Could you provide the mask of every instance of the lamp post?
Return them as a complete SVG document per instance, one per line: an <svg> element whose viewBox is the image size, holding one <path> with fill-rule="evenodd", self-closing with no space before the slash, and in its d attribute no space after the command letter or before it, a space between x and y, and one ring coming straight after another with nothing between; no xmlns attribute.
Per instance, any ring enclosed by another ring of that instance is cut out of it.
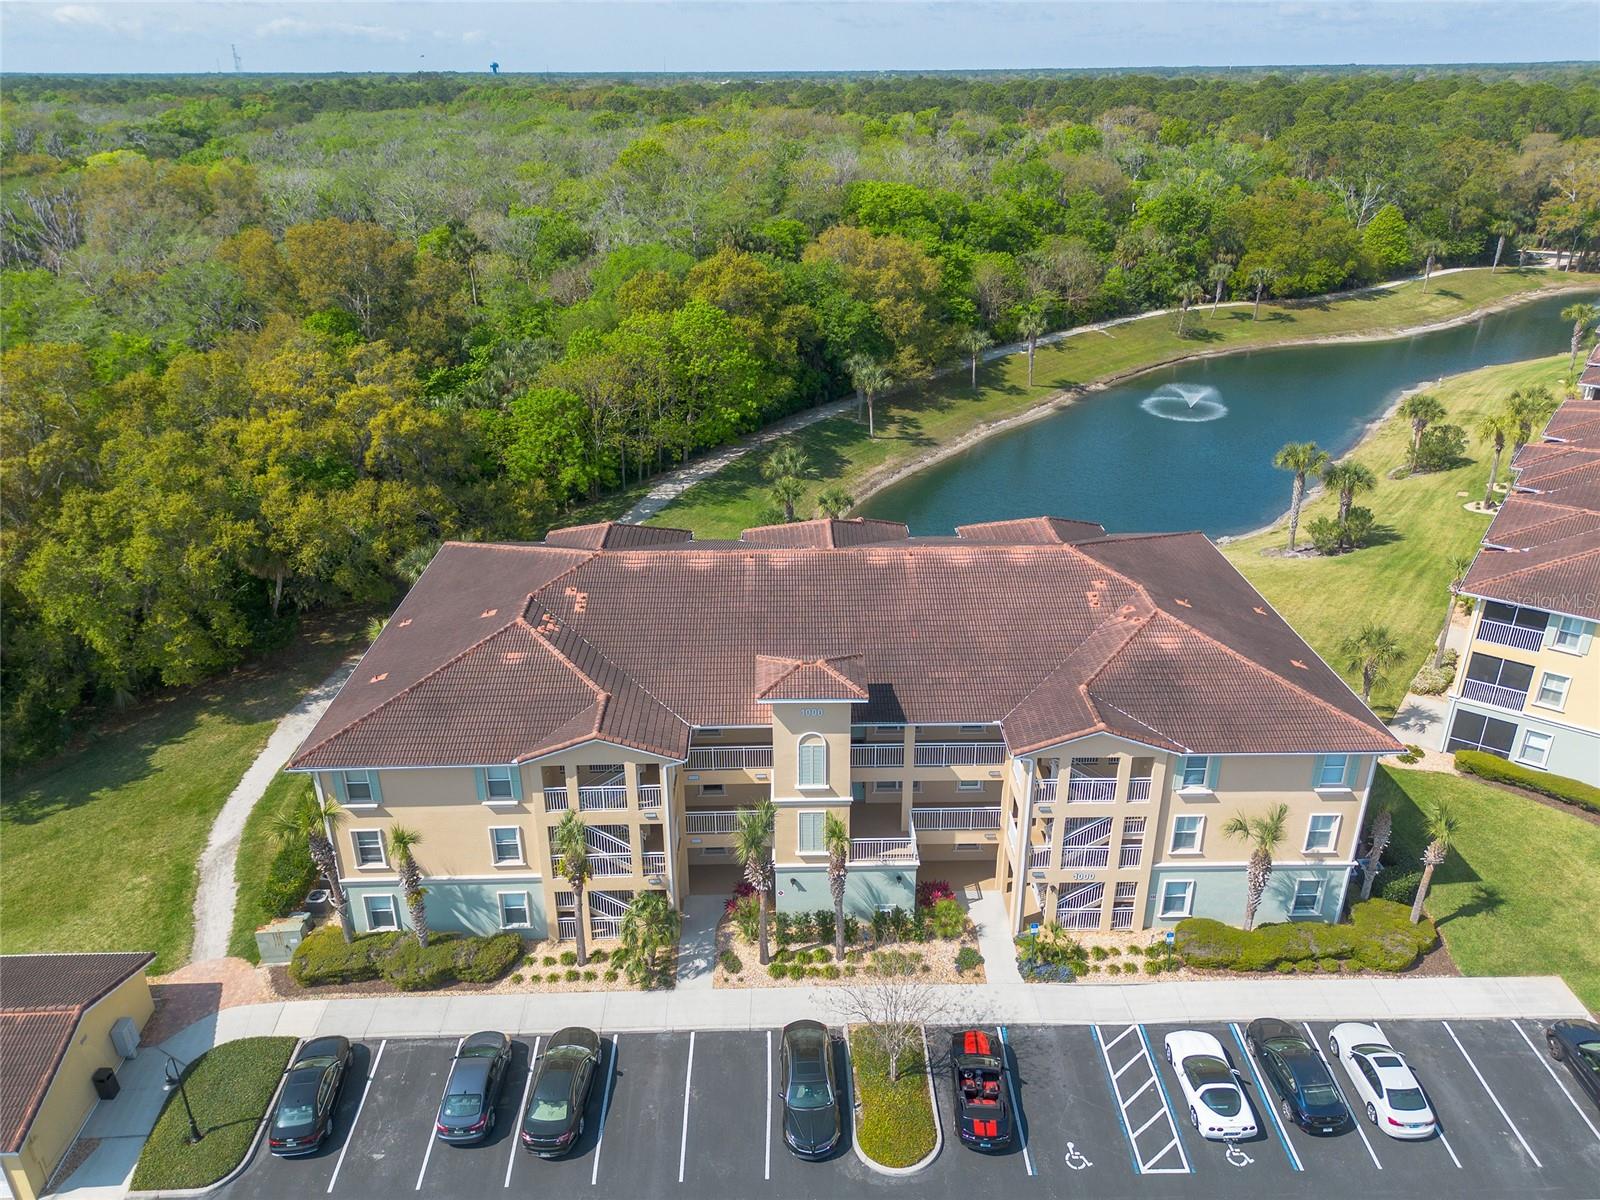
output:
<svg viewBox="0 0 1600 1200"><path fill-rule="evenodd" d="M164 1050L160 1052L166 1057L165 1074L166 1090L170 1092L176 1087L184 1107L189 1126L188 1144L197 1144L204 1136L198 1126L186 1092L183 1076L186 1065Z"/></svg>

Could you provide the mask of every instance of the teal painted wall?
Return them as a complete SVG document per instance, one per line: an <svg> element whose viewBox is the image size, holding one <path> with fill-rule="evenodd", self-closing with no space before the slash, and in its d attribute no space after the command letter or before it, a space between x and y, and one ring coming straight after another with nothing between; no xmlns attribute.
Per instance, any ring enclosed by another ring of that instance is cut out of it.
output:
<svg viewBox="0 0 1600 1200"><path fill-rule="evenodd" d="M499 932L498 894L503 891L526 891L529 897L531 928L518 931L525 937L542 939L548 935L540 882L515 880L484 882L426 881L425 911L430 928L437 931L484 935ZM399 889L391 885L347 886L354 926L358 932L369 932L364 896L389 895L394 896L401 927L410 928L409 914Z"/></svg>
<svg viewBox="0 0 1600 1200"><path fill-rule="evenodd" d="M1235 925L1242 925L1246 895L1246 873L1244 867L1225 869L1194 869L1174 864L1153 869L1145 917L1146 926L1154 929L1171 928L1177 921L1158 917L1164 879L1192 879L1194 884L1191 916L1211 918ZM1296 916L1295 920L1336 921L1346 867L1312 867L1280 867L1274 870L1258 909L1256 924L1290 920L1288 913L1297 881L1306 878L1323 878L1321 911L1316 916Z"/></svg>
<svg viewBox="0 0 1600 1200"><path fill-rule="evenodd" d="M915 871L891 868L871 869L851 868L847 875L845 905L846 913L865 920L881 906L898 906L910 911L915 903ZM776 908L789 913L833 908L826 868L781 868L777 872L778 892Z"/></svg>

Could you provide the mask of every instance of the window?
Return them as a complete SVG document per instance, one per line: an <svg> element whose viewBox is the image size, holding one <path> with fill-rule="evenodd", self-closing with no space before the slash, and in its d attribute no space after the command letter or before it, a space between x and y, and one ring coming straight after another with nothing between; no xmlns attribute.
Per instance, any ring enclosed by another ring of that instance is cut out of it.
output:
<svg viewBox="0 0 1600 1200"><path fill-rule="evenodd" d="M387 866L383 835L380 830L352 830L351 835L356 867L360 869L383 868Z"/></svg>
<svg viewBox="0 0 1600 1200"><path fill-rule="evenodd" d="M491 827L489 831L491 840L491 855L493 864L497 866L508 865L524 865L524 857L519 827Z"/></svg>
<svg viewBox="0 0 1600 1200"><path fill-rule="evenodd" d="M1316 788L1342 789L1346 787L1346 775L1349 764L1349 756L1344 754L1321 755L1317 761L1314 784Z"/></svg>
<svg viewBox="0 0 1600 1200"><path fill-rule="evenodd" d="M395 898L391 895L370 895L363 898L369 931L394 930L399 928Z"/></svg>
<svg viewBox="0 0 1600 1200"><path fill-rule="evenodd" d="M361 805L378 803L370 772L364 771L345 771L340 773L343 792L342 803L349 805Z"/></svg>
<svg viewBox="0 0 1600 1200"><path fill-rule="evenodd" d="M802 811L797 814L797 851L802 854L815 854L824 852L824 831L825 813L821 811Z"/></svg>
<svg viewBox="0 0 1600 1200"><path fill-rule="evenodd" d="M1462 749L1481 750L1503 758L1509 758L1518 728L1515 723L1490 717L1466 710L1458 710L1445 748L1451 752Z"/></svg>
<svg viewBox="0 0 1600 1200"><path fill-rule="evenodd" d="M1171 919L1187 917L1191 914L1194 884L1193 880L1165 880L1162 886L1159 916L1164 919Z"/></svg>
<svg viewBox="0 0 1600 1200"><path fill-rule="evenodd" d="M820 734L806 734L800 738L798 749L798 787L803 788L825 788L827 784L827 744Z"/></svg>
<svg viewBox="0 0 1600 1200"><path fill-rule="evenodd" d="M1542 768L1546 766L1553 739L1550 734L1529 728L1524 735L1522 749L1517 761L1529 766Z"/></svg>
<svg viewBox="0 0 1600 1200"><path fill-rule="evenodd" d="M1184 756L1180 761L1180 790L1201 790L1213 787L1215 772L1212 767L1212 758L1208 756L1191 756Z"/></svg>
<svg viewBox="0 0 1600 1200"><path fill-rule="evenodd" d="M500 924L501 929L516 929L527 928L531 925L528 892L499 892Z"/></svg>
<svg viewBox="0 0 1600 1200"><path fill-rule="evenodd" d="M516 799L516 790L512 775L514 768L507 766L492 766L484 768L485 788L485 798L489 801L512 801Z"/></svg>
<svg viewBox="0 0 1600 1200"><path fill-rule="evenodd" d="M902 790L902 782L898 780L875 780L872 785L873 792L882 792L897 793Z"/></svg>
<svg viewBox="0 0 1600 1200"><path fill-rule="evenodd" d="M1534 702L1539 706L1561 711L1564 707L1571 681L1570 677L1549 672L1544 672Z"/></svg>
<svg viewBox="0 0 1600 1200"><path fill-rule="evenodd" d="M1174 853L1200 853L1201 843L1205 818L1201 815L1179 815L1174 818L1170 850Z"/></svg>
<svg viewBox="0 0 1600 1200"><path fill-rule="evenodd" d="M1301 878L1296 881L1290 912L1294 916L1320 915L1325 881L1319 878Z"/></svg>
<svg viewBox="0 0 1600 1200"><path fill-rule="evenodd" d="M1569 653L1586 654L1592 639L1594 624L1578 618L1563 616L1555 619L1553 636L1551 644L1553 648Z"/></svg>
<svg viewBox="0 0 1600 1200"><path fill-rule="evenodd" d="M1474 652L1469 660L1462 692L1469 697L1497 704L1502 700L1510 701L1515 698L1504 695L1504 691L1526 694L1532 682L1533 669L1530 665L1486 654ZM1504 689L1475 694L1469 683L1476 683L1492 689Z"/></svg>
<svg viewBox="0 0 1600 1200"><path fill-rule="evenodd" d="M968 781L964 780L957 783L957 790L961 792L980 792L984 790L985 786L984 781Z"/></svg>
<svg viewBox="0 0 1600 1200"><path fill-rule="evenodd" d="M1340 819L1339 814L1313 814L1309 819L1304 849L1305 853L1331 853L1336 849Z"/></svg>
<svg viewBox="0 0 1600 1200"><path fill-rule="evenodd" d="M725 795L725 785L721 784L701 784L699 787L699 795L705 797L721 797Z"/></svg>

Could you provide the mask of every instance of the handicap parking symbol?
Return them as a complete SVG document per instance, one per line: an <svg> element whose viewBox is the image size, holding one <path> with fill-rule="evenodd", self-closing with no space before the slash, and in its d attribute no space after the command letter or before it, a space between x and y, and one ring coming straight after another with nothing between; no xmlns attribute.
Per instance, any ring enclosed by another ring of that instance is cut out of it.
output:
<svg viewBox="0 0 1600 1200"><path fill-rule="evenodd" d="M1065 1159L1068 1168L1074 1170L1080 1170L1093 1166L1092 1161L1087 1159L1085 1155L1075 1147L1074 1143L1069 1141L1067 1145L1067 1151Z"/></svg>
<svg viewBox="0 0 1600 1200"><path fill-rule="evenodd" d="M1237 1167L1243 1167L1252 1164L1254 1160L1234 1141L1227 1142L1226 1158L1229 1163Z"/></svg>

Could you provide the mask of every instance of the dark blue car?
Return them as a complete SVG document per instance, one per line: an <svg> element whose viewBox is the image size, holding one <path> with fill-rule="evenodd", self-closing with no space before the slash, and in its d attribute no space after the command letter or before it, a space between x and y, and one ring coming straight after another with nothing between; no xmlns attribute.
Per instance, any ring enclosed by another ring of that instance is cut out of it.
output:
<svg viewBox="0 0 1600 1200"><path fill-rule="evenodd" d="M1314 1134L1332 1134L1345 1127L1351 1117L1342 1097L1323 1060L1300 1030L1289 1023L1271 1018L1261 1018L1248 1025L1247 1036L1251 1052L1261 1066L1263 1075L1277 1096L1280 1111L1285 1119Z"/></svg>

